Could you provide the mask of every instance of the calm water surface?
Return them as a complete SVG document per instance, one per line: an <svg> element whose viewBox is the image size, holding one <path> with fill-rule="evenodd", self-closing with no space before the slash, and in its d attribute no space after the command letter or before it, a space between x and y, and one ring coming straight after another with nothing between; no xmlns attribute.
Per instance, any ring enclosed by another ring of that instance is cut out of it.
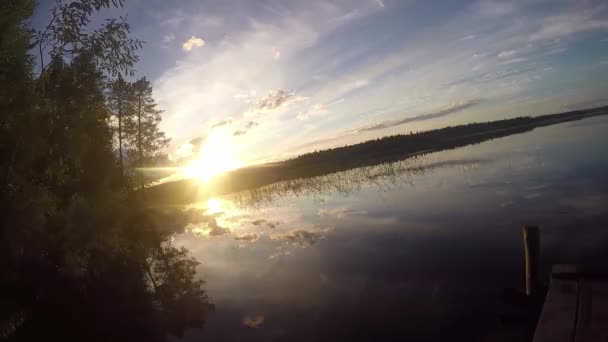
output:
<svg viewBox="0 0 608 342"><path fill-rule="evenodd" d="M504 323L505 300L502 295L504 288L521 289L523 282L521 228L525 223L541 226L542 254L544 266L561 262L608 263L608 117L597 117L538 129L533 131L462 148L430 154L413 160L353 170L308 180L287 182L195 205L215 219L216 224L191 225L185 233L175 237L176 242L190 249L201 263L200 274L206 281L209 294L216 306L204 329L190 331L184 339L293 341L326 340L399 340L422 341L457 339L486 341L511 340L521 337L521 327Z"/></svg>

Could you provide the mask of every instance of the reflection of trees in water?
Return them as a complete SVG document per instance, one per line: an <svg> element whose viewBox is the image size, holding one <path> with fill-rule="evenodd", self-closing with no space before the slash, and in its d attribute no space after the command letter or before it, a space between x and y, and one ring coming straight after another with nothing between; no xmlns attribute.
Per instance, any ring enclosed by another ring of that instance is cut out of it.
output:
<svg viewBox="0 0 608 342"><path fill-rule="evenodd" d="M310 197L321 200L328 194L335 193L347 196L354 192L359 192L364 187L372 187L383 193L402 185L413 185L415 176L423 175L441 167L455 166L470 167L489 161L485 159L463 159L455 160L433 161L428 154L414 157L401 161L381 164L353 169L311 178L300 178L272 184L262 187L233 194L229 198L239 207L258 207L270 205L283 198L295 198Z"/></svg>

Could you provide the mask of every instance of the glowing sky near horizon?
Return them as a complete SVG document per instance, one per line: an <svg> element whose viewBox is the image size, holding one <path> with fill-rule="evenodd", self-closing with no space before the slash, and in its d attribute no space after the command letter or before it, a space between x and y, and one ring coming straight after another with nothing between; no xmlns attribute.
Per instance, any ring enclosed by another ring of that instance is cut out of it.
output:
<svg viewBox="0 0 608 342"><path fill-rule="evenodd" d="M193 1L131 0L125 8L135 36L146 41L136 75L153 80L155 98L165 113L162 127L172 139L171 154L175 156L192 150L188 143L194 139L201 144L210 136L221 135L230 146L230 153L244 164L283 159L304 152L361 141L391 134L532 114L542 114L608 103L608 4L602 1L543 0L511 1L321 0L296 1L292 0L207 0Z"/></svg>

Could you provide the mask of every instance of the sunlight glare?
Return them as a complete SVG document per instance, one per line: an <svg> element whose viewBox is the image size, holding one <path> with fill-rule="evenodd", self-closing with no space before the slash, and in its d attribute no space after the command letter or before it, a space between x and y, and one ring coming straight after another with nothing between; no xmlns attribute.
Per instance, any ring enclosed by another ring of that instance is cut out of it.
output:
<svg viewBox="0 0 608 342"><path fill-rule="evenodd" d="M212 198L207 201L207 208L205 212L208 215L222 212L223 210L223 204L221 200L214 198Z"/></svg>
<svg viewBox="0 0 608 342"><path fill-rule="evenodd" d="M186 167L183 172L186 177L199 179L201 182L206 183L212 178L228 171L241 167L242 163L237 159L229 145L229 140L223 132L217 130L212 132L200 149L199 154L199 158Z"/></svg>

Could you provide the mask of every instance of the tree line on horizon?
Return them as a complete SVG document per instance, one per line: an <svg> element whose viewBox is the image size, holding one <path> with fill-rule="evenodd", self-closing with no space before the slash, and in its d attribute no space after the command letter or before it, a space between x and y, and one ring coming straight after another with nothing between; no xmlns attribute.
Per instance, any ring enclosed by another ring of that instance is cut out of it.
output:
<svg viewBox="0 0 608 342"><path fill-rule="evenodd" d="M317 165L321 163L338 164L354 160L369 160L381 156L394 155L406 155L427 150L432 150L449 146L457 140L476 135L493 136L500 137L507 131L508 135L520 131L561 122L581 119L588 116L606 114L608 106L599 107L538 116L520 116L513 118L484 122L477 122L417 132L410 131L409 134L399 134L377 138L354 144L306 153L287 160L282 163L288 167L300 167L306 165Z"/></svg>
<svg viewBox="0 0 608 342"><path fill-rule="evenodd" d="M142 180L133 169L163 162L169 140L159 128L161 113L152 96L152 87L145 77L131 81L143 42L131 37L129 25L125 18L109 18L95 28L91 18L105 9L124 7L124 0L58 0L51 6L49 23L41 28L34 28L28 23L35 6L34 0L3 0L0 5L0 162L0 212L3 221L0 230L0 340L27 341L44 339L101 341L134 340L161 341L170 335L181 336L187 327L201 327L211 307L202 280L196 278L197 261L185 250L172 245L169 233L148 209L143 196L135 190Z"/></svg>
<svg viewBox="0 0 608 342"><path fill-rule="evenodd" d="M225 195L254 189L278 182L312 178L357 168L377 165L399 161L429 153L456 148L533 130L534 128L563 122L583 119L593 115L608 115L608 106L531 117L525 116L508 119L446 127L427 131L381 137L355 144L306 153L284 161L247 167L231 171L214 179L213 187L206 193L201 193L196 185L197 180L188 179L164 183L145 189L146 195L150 202L157 204L185 204L203 200L207 197Z"/></svg>

